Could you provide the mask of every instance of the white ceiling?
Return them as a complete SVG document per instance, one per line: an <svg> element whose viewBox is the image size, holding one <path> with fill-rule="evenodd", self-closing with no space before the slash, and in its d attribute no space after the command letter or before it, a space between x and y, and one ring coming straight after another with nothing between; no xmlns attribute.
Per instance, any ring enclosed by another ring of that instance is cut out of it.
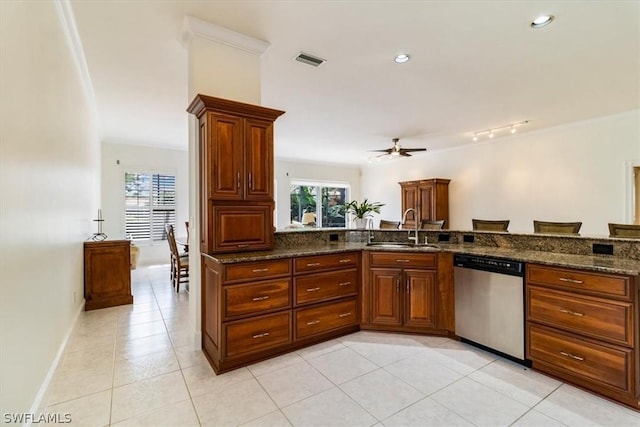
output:
<svg viewBox="0 0 640 427"><path fill-rule="evenodd" d="M370 150L390 147L392 137L400 137L403 147L427 147L430 151L470 143L472 132L526 120L531 122L518 130L522 132L640 108L640 1L161 1L72 1L94 89L103 140L187 148L187 53L177 40L185 14L270 42L272 47L263 55L262 104L287 111L276 123L276 157L283 158L358 164L366 163ZM327 63L317 69L291 60L299 50L328 59ZM530 21L540 14L554 14L556 20L543 29L530 29ZM412 55L412 61L398 66L392 57L401 51Z"/></svg>

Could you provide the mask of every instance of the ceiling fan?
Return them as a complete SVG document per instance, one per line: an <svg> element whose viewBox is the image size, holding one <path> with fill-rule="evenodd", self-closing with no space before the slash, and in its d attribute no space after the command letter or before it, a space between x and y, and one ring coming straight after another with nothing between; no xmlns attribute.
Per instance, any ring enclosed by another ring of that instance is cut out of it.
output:
<svg viewBox="0 0 640 427"><path fill-rule="evenodd" d="M415 152L426 151L426 148L402 148L399 143L399 138L393 138L392 140L394 145L391 148L379 150L369 150L376 152L384 152L380 156L388 155L394 157L402 156L407 157L413 156L409 152Z"/></svg>

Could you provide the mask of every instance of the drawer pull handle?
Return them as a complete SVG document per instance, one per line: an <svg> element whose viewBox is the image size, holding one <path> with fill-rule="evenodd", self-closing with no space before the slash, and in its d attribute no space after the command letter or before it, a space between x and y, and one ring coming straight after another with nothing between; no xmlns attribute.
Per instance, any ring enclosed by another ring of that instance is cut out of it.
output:
<svg viewBox="0 0 640 427"><path fill-rule="evenodd" d="M347 312L347 313L340 314L339 317L342 318L350 316L352 314L351 312Z"/></svg>
<svg viewBox="0 0 640 427"><path fill-rule="evenodd" d="M579 356L569 353L562 351L560 351L560 354L566 357L568 357L579 361L583 361L585 360L584 357Z"/></svg>
<svg viewBox="0 0 640 427"><path fill-rule="evenodd" d="M345 282L343 282L339 283L339 286L347 286L351 284L351 282L349 281Z"/></svg>
<svg viewBox="0 0 640 427"><path fill-rule="evenodd" d="M351 259L342 259L338 261L341 263L347 263L351 262Z"/></svg>
<svg viewBox="0 0 640 427"><path fill-rule="evenodd" d="M583 282L582 280L578 280L569 278L560 277L559 279L560 281L572 283L577 284L582 284Z"/></svg>
<svg viewBox="0 0 640 427"><path fill-rule="evenodd" d="M261 296L259 297L255 297L251 299L254 301L261 301L266 300L270 298L269 296Z"/></svg>
<svg viewBox="0 0 640 427"><path fill-rule="evenodd" d="M257 273L261 272L265 272L269 271L269 268L262 268L258 269L253 269L252 272Z"/></svg>
<svg viewBox="0 0 640 427"><path fill-rule="evenodd" d="M306 291L309 292L315 292L320 290L322 288L318 287L314 287L316 288L307 288Z"/></svg>
<svg viewBox="0 0 640 427"><path fill-rule="evenodd" d="M237 247L240 248L245 248L251 246L248 244L238 244Z"/></svg>
<svg viewBox="0 0 640 427"><path fill-rule="evenodd" d="M252 336L253 339L261 338L269 336L269 332L265 332L263 333L257 334Z"/></svg>
<svg viewBox="0 0 640 427"><path fill-rule="evenodd" d="M582 317L585 315L583 313L575 312L570 310L564 309L559 309L559 311L563 313L572 315Z"/></svg>
<svg viewBox="0 0 640 427"><path fill-rule="evenodd" d="M396 262L404 263L408 263L411 261L408 259L396 259Z"/></svg>
<svg viewBox="0 0 640 427"><path fill-rule="evenodd" d="M306 266L309 267L319 266L322 264L318 262L316 263L307 263Z"/></svg>
<svg viewBox="0 0 640 427"><path fill-rule="evenodd" d="M319 320L316 320L308 322L305 324L309 326L314 325L320 323L320 321Z"/></svg>

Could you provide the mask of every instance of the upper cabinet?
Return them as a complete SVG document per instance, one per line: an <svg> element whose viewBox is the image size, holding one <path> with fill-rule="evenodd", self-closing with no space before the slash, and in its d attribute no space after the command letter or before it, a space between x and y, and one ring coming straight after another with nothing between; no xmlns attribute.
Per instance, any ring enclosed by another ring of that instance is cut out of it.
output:
<svg viewBox="0 0 640 427"><path fill-rule="evenodd" d="M198 94L187 110L197 117L199 126L200 173L201 251L207 253L267 249L273 248L274 174L273 122L285 112L267 108ZM239 224L248 222L252 225L237 230Z"/></svg>
<svg viewBox="0 0 640 427"><path fill-rule="evenodd" d="M449 228L449 202L448 187L450 180L438 178L413 181L400 182L401 189L402 213L411 208L416 210L419 216L417 219L415 212L408 212L403 228L414 228L416 219L420 222L425 221L436 221L445 220L444 228Z"/></svg>
<svg viewBox="0 0 640 427"><path fill-rule="evenodd" d="M268 201L273 200L273 122L267 120L251 119L208 111L206 122L202 124L205 144L203 154L207 160L205 166L211 169L205 172L210 183L208 197L218 200L251 200Z"/></svg>

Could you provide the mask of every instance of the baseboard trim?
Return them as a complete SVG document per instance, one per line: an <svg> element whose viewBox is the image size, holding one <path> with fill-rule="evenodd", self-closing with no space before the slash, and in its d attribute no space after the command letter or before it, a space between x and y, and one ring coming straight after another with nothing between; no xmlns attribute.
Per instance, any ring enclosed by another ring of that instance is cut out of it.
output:
<svg viewBox="0 0 640 427"><path fill-rule="evenodd" d="M53 360L33 403L30 410L30 414L37 414L43 399L50 385L56 370L59 364L67 344L72 334L79 317L83 310L85 302L84 298L79 305L72 321L62 341L54 360ZM30 427L32 423L30 421L26 426Z"/></svg>

